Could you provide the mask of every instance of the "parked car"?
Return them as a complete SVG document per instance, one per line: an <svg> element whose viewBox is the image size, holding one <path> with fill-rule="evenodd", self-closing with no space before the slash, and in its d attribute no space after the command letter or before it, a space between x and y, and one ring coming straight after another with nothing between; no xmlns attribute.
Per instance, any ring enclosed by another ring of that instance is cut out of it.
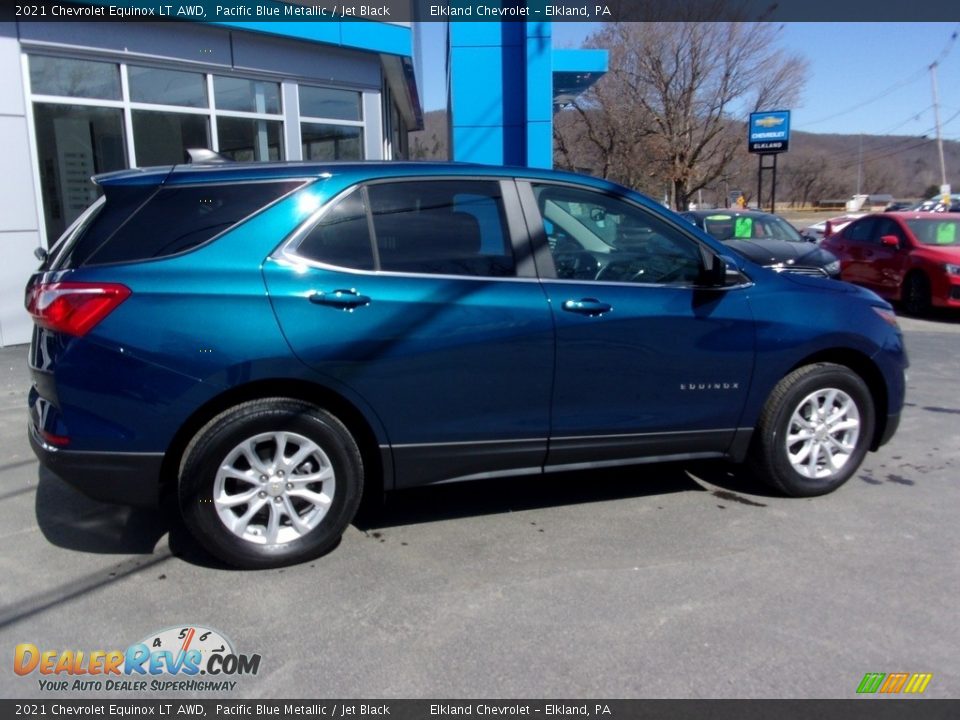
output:
<svg viewBox="0 0 960 720"><path fill-rule="evenodd" d="M824 241L822 245L841 258L841 278L870 289L889 300L901 302L905 310L912 314L924 314L931 306L960 308L960 218L939 214L915 212L898 212L873 215L860 219Z"/></svg>
<svg viewBox="0 0 960 720"><path fill-rule="evenodd" d="M960 196L951 196L951 202L947 203L940 197L938 196L924 201L910 209L919 212L960 212Z"/></svg>
<svg viewBox="0 0 960 720"><path fill-rule="evenodd" d="M737 210L684 212L681 216L740 254L761 265L780 271L827 276L834 278L839 278L840 265L836 257L807 240L787 221L776 215L755 211Z"/></svg>
<svg viewBox="0 0 960 720"><path fill-rule="evenodd" d="M884 212L890 212L908 210L912 209L916 205L916 201L904 200L890 202L884 209Z"/></svg>
<svg viewBox="0 0 960 720"><path fill-rule="evenodd" d="M448 481L661 461L718 458L747 461L760 478L790 496L830 493L852 476L868 451L887 443L897 427L904 398L905 351L891 306L867 290L821 278L770 272L721 244L648 198L599 179L541 170L395 162L194 165L123 171L96 178L104 194L59 240L27 285L27 305L36 325L30 352L29 439L43 465L96 499L148 505L171 493L197 542L227 563L249 568L296 563L331 550L355 514L362 494Z"/></svg>
<svg viewBox="0 0 960 720"><path fill-rule="evenodd" d="M857 219L866 215L866 213L853 213L832 218L815 223L800 230L801 236L808 240L819 244L826 237L843 229L847 225Z"/></svg>

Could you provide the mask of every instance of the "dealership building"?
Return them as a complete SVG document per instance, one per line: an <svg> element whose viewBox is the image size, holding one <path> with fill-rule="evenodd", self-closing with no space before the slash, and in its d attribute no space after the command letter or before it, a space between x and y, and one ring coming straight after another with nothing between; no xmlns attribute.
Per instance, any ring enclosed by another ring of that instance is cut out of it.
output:
<svg viewBox="0 0 960 720"><path fill-rule="evenodd" d="M183 163L186 148L210 148L235 161L404 159L408 131L422 127L421 87L415 67L416 24L363 21L333 22L168 22L35 22L0 23L0 120L4 165L0 178L0 346L28 342L32 325L23 308L23 285L37 265L34 250L48 247L96 197L97 189L88 181L91 175L127 168ZM453 160L549 167L552 143L551 113L560 96L587 86L606 69L606 53L551 49L549 23L489 23L452 23L447 36L448 89Z"/></svg>

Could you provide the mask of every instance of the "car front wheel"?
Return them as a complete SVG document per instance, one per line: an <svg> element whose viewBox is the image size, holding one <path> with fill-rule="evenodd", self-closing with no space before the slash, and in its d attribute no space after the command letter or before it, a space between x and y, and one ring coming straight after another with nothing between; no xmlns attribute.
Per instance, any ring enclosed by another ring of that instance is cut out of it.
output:
<svg viewBox="0 0 960 720"><path fill-rule="evenodd" d="M902 304L906 313L915 316L922 316L928 313L931 307L931 294L930 283L926 276L920 271L914 271L907 276L902 289Z"/></svg>
<svg viewBox="0 0 960 720"><path fill-rule="evenodd" d="M754 472L759 478L788 495L797 497L814 496L829 493L847 481L860 466L870 446L875 424L873 399L864 381L849 368L831 363L818 363L797 369L781 380L771 394L762 412L753 440L749 461Z"/></svg>
<svg viewBox="0 0 960 720"><path fill-rule="evenodd" d="M180 473L180 506L187 528L203 547L222 561L243 568L271 568L301 562L318 556L333 548L354 516L362 494L363 468L358 447L346 427L334 416L310 404L290 399L274 398L243 403L217 416L199 431L186 450Z"/></svg>

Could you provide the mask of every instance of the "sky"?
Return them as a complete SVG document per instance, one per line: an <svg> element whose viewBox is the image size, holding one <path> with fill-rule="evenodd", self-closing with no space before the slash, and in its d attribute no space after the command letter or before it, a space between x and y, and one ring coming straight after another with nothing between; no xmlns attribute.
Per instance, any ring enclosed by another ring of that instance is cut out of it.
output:
<svg viewBox="0 0 960 720"><path fill-rule="evenodd" d="M951 36L960 30L960 23L784 23L777 39L780 47L805 57L809 63L809 75L798 105L791 109L791 126L794 131L852 134L885 134L935 137L930 64L939 59L937 74L943 139L960 140L960 38L952 41ZM444 23L424 23L422 40L425 76L424 103L427 110L445 108ZM585 39L600 26L596 23L555 22L553 26L554 46L560 48L580 47Z"/></svg>

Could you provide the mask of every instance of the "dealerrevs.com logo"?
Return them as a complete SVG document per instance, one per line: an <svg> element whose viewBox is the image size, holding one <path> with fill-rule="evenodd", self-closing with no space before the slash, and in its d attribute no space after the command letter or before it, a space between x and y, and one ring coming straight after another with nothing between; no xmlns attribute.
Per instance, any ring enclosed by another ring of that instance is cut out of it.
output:
<svg viewBox="0 0 960 720"><path fill-rule="evenodd" d="M61 692L78 691L108 691L131 692L156 691L233 691L237 684L235 677L258 674L262 657L258 654L239 654L234 651L232 643L218 631L198 626L170 627L152 634L122 650L107 650L41 649L33 643L19 643L14 650L14 672L21 676L40 675L37 679L41 691Z"/></svg>

